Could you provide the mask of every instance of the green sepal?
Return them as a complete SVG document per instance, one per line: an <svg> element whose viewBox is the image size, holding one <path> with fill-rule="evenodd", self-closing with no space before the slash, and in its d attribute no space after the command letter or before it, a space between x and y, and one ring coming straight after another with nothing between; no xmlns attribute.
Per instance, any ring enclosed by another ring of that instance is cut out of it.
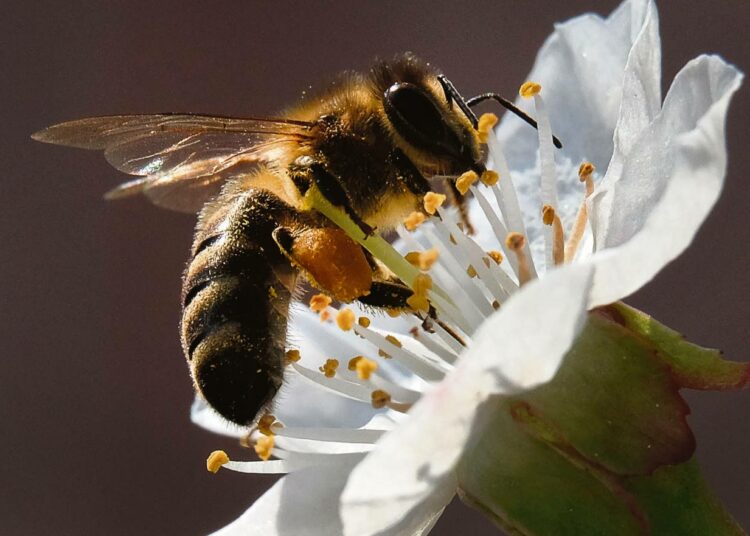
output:
<svg viewBox="0 0 750 536"><path fill-rule="evenodd" d="M724 362L716 351L706 350L686 342L677 334L634 309L619 304L591 313L586 326L567 356L557 376L548 384L517 397L494 397L483 406L475 437L457 471L463 499L486 513L509 533L534 536L595 534L612 535L668 534L683 535L739 535L743 533L706 486L693 459L695 441L685 419L690 410L679 392L680 387L721 388L742 386L747 377L745 365Z"/></svg>

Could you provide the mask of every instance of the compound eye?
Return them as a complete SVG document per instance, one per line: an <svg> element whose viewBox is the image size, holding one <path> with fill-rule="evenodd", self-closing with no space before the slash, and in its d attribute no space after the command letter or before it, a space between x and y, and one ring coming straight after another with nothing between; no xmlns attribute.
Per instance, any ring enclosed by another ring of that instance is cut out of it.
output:
<svg viewBox="0 0 750 536"><path fill-rule="evenodd" d="M450 135L440 111L430 97L421 89L411 83L395 83L384 93L384 105L386 113L397 132L406 139L406 141L420 148L432 151L445 152L447 139Z"/></svg>

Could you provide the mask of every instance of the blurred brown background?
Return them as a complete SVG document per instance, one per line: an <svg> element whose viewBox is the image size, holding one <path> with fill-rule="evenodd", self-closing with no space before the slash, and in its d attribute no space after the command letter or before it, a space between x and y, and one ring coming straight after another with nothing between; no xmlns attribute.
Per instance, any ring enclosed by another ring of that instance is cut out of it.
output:
<svg viewBox="0 0 750 536"><path fill-rule="evenodd" d="M0 331L2 367L0 374L0 534L200 535L221 526L242 512L274 479L226 473L210 476L204 469L205 454L220 446L237 453L236 444L193 427L187 417L192 391L177 336L180 275L191 238L193 217L160 210L140 199L107 204L101 194L122 179L99 155L33 143L28 134L57 121L102 114L168 111L193 111L262 116L295 101L303 90L346 68L367 68L372 58L410 49L440 66L465 95L493 89L512 96L553 23L588 10L609 13L617 1L485 1L466 5L455 2L300 3L280 2L191 3L182 1L108 2L5 0L0 21L0 95L3 174L0 183ZM750 88L744 86L730 109L729 130L730 168L725 194L690 250L629 302L686 334L692 341L723 348L731 359L750 360L750 293L747 171L750 167ZM715 491L745 527L750 527L750 427L750 392L728 394L688 393L694 411L691 421L699 440L699 458ZM661 1L664 77L667 84L684 62L703 51L716 51L746 70L750 68L750 47L747 40L750 6L747 0ZM492 525L460 504L452 505L434 534L493 534Z"/></svg>

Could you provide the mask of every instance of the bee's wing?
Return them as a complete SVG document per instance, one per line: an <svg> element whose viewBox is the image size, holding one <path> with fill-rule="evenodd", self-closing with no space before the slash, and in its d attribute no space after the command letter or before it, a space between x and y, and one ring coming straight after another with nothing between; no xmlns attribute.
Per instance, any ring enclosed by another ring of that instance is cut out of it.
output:
<svg viewBox="0 0 750 536"><path fill-rule="evenodd" d="M97 117L57 124L32 135L38 141L88 149L103 150L106 160L120 171L141 177L121 185L108 194L108 198L117 198L142 192L158 205L177 210L191 212L199 210L203 203L217 193L223 183L233 175L247 172L253 165L262 162L270 149L281 144L302 141L309 137L310 123L285 119L245 119L189 114L155 114Z"/></svg>

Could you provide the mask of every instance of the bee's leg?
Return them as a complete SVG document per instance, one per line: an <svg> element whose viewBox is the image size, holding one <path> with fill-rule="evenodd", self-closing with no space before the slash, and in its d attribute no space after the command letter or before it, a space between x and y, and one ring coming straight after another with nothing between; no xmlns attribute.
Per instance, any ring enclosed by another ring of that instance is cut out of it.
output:
<svg viewBox="0 0 750 536"><path fill-rule="evenodd" d="M369 294L358 297L357 301L372 307L388 309L408 309L410 308L406 300L413 295L413 290L407 286L400 282L384 281L373 281L370 289Z"/></svg>
<svg viewBox="0 0 750 536"><path fill-rule="evenodd" d="M349 197L341 185L340 181L326 170L323 164L314 161L304 166L299 166L292 169L292 179L302 195L304 195L309 187L314 183L321 193L329 202L345 211L348 215L366 236L370 236L374 233L374 229L362 220L353 208Z"/></svg>
<svg viewBox="0 0 750 536"><path fill-rule="evenodd" d="M345 234L341 229L331 226L316 226L300 223L294 228L279 226L273 231L272 236L280 250L307 278L311 284L339 301L349 302L369 292L372 284L372 270L360 246Z"/></svg>
<svg viewBox="0 0 750 536"><path fill-rule="evenodd" d="M467 234L471 235L475 234L475 230L469 219L466 201L467 196L460 193L453 180L448 179L444 182L446 183L446 188L453 204L458 208L459 216Z"/></svg>

